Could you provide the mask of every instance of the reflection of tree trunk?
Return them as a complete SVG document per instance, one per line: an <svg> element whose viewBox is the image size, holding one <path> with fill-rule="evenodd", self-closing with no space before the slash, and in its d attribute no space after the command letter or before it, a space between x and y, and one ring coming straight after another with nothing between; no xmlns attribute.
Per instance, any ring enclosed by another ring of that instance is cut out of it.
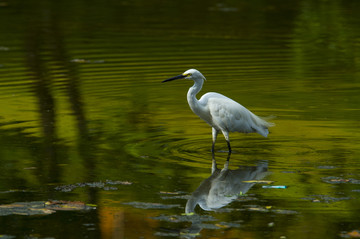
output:
<svg viewBox="0 0 360 239"><path fill-rule="evenodd" d="M83 161L86 169L86 181L94 181L95 169L94 158L92 152L94 148L91 144L91 140L89 140L89 135L86 118L79 88L79 79L77 71L76 66L70 59L67 55L66 50L64 46L63 37L61 30L58 25L58 20L56 15L53 15L53 18L51 19L53 47L54 47L54 60L62 66L66 80L65 78L64 84L66 85L66 92L68 95L72 111L75 118L78 131L78 146L79 154ZM92 203L96 204L97 200L96 195L97 188L90 188L89 195L89 199Z"/></svg>
<svg viewBox="0 0 360 239"><path fill-rule="evenodd" d="M57 15L53 14L51 21L52 31L52 42L54 50L54 60L58 62L63 68L64 74L66 78L65 81L66 89L74 116L76 117L76 121L79 132L80 139L88 138L88 133L85 114L83 108L83 104L80 93L79 88L79 79L77 71L76 66L66 54L66 50L64 46L63 37L60 27L58 25L59 20L57 19Z"/></svg>
<svg viewBox="0 0 360 239"><path fill-rule="evenodd" d="M85 181L90 182L94 181L94 175L96 175L96 167L93 154L95 147L90 138L88 130L84 107L79 88L79 82L80 82L75 64L71 62L66 52L62 31L58 24L59 20L57 14L53 14L51 19L52 35L51 37L54 49L54 60L63 67L65 78L66 92L68 95L72 111L75 118L78 131L78 151L86 170ZM88 193L88 202L94 204L98 205L98 189L90 187ZM85 214L93 219L99 217L96 215ZM53 9L57 9L56 7L57 3L53 1ZM98 222L94 225L99 226ZM95 212L91 214L98 214Z"/></svg>
<svg viewBox="0 0 360 239"><path fill-rule="evenodd" d="M27 50L27 63L30 73L34 79L33 91L38 101L41 126L43 133L43 143L45 155L39 158L38 166L44 165L48 162L54 166L47 169L53 168L54 170L46 171L46 167L38 167L42 174L48 172L52 182L59 182L59 170L55 170L57 163L56 156L56 144L54 144L57 140L56 134L55 113L55 101L51 91L52 78L48 68L49 60L44 60L42 56L46 53L48 57L50 49L50 62L61 66L64 73L66 90L68 95L72 111L75 118L78 131L78 147L79 153L83 160L87 173L87 181L94 181L93 177L95 169L94 160L90 149L93 149L89 136L87 124L79 89L79 81L76 66L67 55L63 40L64 38L59 23L59 13L56 2L52 2L51 5L39 6L40 10L38 19L45 19L41 17L41 9L49 14L42 23L36 22L30 25L26 48ZM90 197L92 201L97 199Z"/></svg>
<svg viewBox="0 0 360 239"><path fill-rule="evenodd" d="M41 151L43 155L39 155L37 164L39 179L43 185L49 185L49 183L56 183L61 182L59 164L57 154L57 142L55 118L55 100L51 92L52 79L48 67L49 63L55 63L63 68L65 81L64 82L78 131L78 149L80 157L82 158L85 169L85 177L84 181L92 182L96 173L93 152L94 148L94 144L89 138L88 128L79 89L79 78L74 63L71 62L66 53L66 49L64 46L64 37L59 26L60 19L58 19L59 11L57 7L57 2L55 1L48 4L38 6L39 12L37 19L44 20L40 22L29 23L29 31L26 48L27 50L27 63L30 73L34 80L34 84L32 90L38 101L41 127L43 132L43 147ZM89 188L89 197L86 203L98 204L98 189L94 188ZM85 215L89 216L91 221L98 217L96 212ZM41 13L46 12L47 16L44 19ZM42 57L45 52L47 57L46 61ZM96 225L100 225L97 221Z"/></svg>
<svg viewBox="0 0 360 239"><path fill-rule="evenodd" d="M38 101L41 127L43 133L42 154L37 157L38 158L37 167L39 171L38 175L42 175L40 180L45 183L53 183L59 181L59 172L55 144L56 140L55 123L55 106L53 97L50 90L51 81L47 71L45 62L41 57L41 48L43 41L43 33L40 28L36 29L33 28L27 39L27 63L30 73L34 77L33 92Z"/></svg>

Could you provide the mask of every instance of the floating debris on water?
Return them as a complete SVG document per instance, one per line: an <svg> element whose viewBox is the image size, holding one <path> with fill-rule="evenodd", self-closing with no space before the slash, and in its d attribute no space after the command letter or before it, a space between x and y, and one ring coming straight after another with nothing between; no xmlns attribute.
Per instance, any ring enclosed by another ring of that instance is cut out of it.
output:
<svg viewBox="0 0 360 239"><path fill-rule="evenodd" d="M281 173L286 173L290 174L295 173L299 173L299 171L281 171Z"/></svg>
<svg viewBox="0 0 360 239"><path fill-rule="evenodd" d="M321 165L316 168L321 169L336 169L337 167L336 166L326 165Z"/></svg>
<svg viewBox="0 0 360 239"><path fill-rule="evenodd" d="M284 185L265 185L263 186L262 187L262 188L271 189L285 189L288 187Z"/></svg>
<svg viewBox="0 0 360 239"><path fill-rule="evenodd" d="M55 200L51 200L44 203L46 208L49 209L57 211L60 210L60 211L64 211L83 210L96 209L97 205L91 204L86 204L82 202L78 201L71 201Z"/></svg>
<svg viewBox="0 0 360 239"><path fill-rule="evenodd" d="M309 197L303 198L301 199L306 200L308 200L312 202L319 203L317 202L331 203L345 200L349 200L352 198L350 197L334 197L327 195L310 195Z"/></svg>
<svg viewBox="0 0 360 239"><path fill-rule="evenodd" d="M109 191L114 190L118 190L118 188L117 187L109 186L107 185L131 185L132 183L133 182L125 181L118 181L106 180L105 182L99 181L101 182L94 182L80 183L65 185L55 187L55 191L56 190L64 192L70 192L77 188L87 187L98 188L105 189L103 190Z"/></svg>
<svg viewBox="0 0 360 239"><path fill-rule="evenodd" d="M177 195L185 193L183 192L173 192L163 191L158 192L161 194L172 195Z"/></svg>
<svg viewBox="0 0 360 239"><path fill-rule="evenodd" d="M156 236L159 237L178 237L180 233L174 232L157 232L153 234Z"/></svg>
<svg viewBox="0 0 360 239"><path fill-rule="evenodd" d="M327 177L322 178L322 181L327 183L334 184L350 183L351 184L360 184L360 180L351 178L346 178L331 176Z"/></svg>
<svg viewBox="0 0 360 239"><path fill-rule="evenodd" d="M73 59L69 62L78 63L91 63L96 64L105 63L105 60L94 60L78 59Z"/></svg>
<svg viewBox="0 0 360 239"><path fill-rule="evenodd" d="M267 213L269 212L279 214L284 214L282 215L288 214L286 215L294 214L298 214L298 212L293 210L281 209L276 209L272 207L274 206L266 206L252 205L246 205L243 207L245 207L247 211L263 212Z"/></svg>
<svg viewBox="0 0 360 239"><path fill-rule="evenodd" d="M195 214L194 212L189 212L191 213L183 213L180 215L187 216L191 216Z"/></svg>
<svg viewBox="0 0 360 239"><path fill-rule="evenodd" d="M274 183L274 181L264 180L249 180L247 181L241 181L244 183L251 183L266 184L270 184Z"/></svg>
<svg viewBox="0 0 360 239"><path fill-rule="evenodd" d="M352 230L354 231L346 232L347 231L341 232L340 237L347 238L360 238L360 230Z"/></svg>
<svg viewBox="0 0 360 239"><path fill-rule="evenodd" d="M175 223L182 222L196 221L199 222L208 222L217 221L217 219L209 215L201 215L194 213L190 213L186 214L184 213L180 215L162 215L154 217L151 217L151 219L162 221L175 222Z"/></svg>
<svg viewBox="0 0 360 239"><path fill-rule="evenodd" d="M161 199L165 200L170 199L186 199L186 200L190 198L190 196L185 194L185 192L179 191L171 192L165 191L161 191L159 192Z"/></svg>
<svg viewBox="0 0 360 239"><path fill-rule="evenodd" d="M123 204L132 206L136 208L143 209L168 209L180 207L180 205L178 204L166 204L146 202L138 202L134 201L136 202L129 202L123 203Z"/></svg>
<svg viewBox="0 0 360 239"><path fill-rule="evenodd" d="M52 201L44 201L22 202L18 202L10 204L6 204L0 205L0 216L15 215L23 215L27 216L34 215L47 215L55 213L57 211L78 211L85 210L96 209L96 205L87 204L83 203L85 202L75 201L50 200Z"/></svg>
<svg viewBox="0 0 360 239"><path fill-rule="evenodd" d="M237 223L231 222L218 222L220 223L216 223L215 226L217 226L217 227L226 229L227 228L239 228L241 225Z"/></svg>

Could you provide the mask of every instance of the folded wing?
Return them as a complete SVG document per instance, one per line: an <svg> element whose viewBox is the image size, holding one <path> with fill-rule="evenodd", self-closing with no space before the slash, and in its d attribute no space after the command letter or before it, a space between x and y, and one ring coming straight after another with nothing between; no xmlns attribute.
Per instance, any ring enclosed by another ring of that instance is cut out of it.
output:
<svg viewBox="0 0 360 239"><path fill-rule="evenodd" d="M257 116L240 104L236 102L229 98L223 96L221 97L212 97L208 98L208 105L209 109L212 119L212 126L219 130L223 130L231 132L253 133L254 132L258 133L265 137L269 134L268 127L270 127L274 125L268 122L261 118Z"/></svg>

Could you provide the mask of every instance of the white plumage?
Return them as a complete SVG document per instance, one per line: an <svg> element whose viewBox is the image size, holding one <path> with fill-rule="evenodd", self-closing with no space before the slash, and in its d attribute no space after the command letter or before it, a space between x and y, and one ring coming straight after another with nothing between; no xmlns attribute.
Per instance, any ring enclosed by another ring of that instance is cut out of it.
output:
<svg viewBox="0 0 360 239"><path fill-rule="evenodd" d="M183 78L193 80L195 84L188 90L187 97L189 105L193 112L206 122L212 127L212 136L213 140L212 149L214 153L214 148L218 133L222 132L227 142L229 151L231 153L231 149L229 137L229 132L233 132L252 133L256 132L265 137L269 134L268 128L275 125L257 116L240 104L222 94L211 92L205 94L197 101L196 95L202 88L205 78L200 72L194 69L189 69L182 74L163 81L165 82Z"/></svg>

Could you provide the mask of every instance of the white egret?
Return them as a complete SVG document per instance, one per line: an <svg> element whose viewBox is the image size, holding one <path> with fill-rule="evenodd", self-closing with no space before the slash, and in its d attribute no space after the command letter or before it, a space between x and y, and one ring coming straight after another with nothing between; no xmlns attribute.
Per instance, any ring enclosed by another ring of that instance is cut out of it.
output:
<svg viewBox="0 0 360 239"><path fill-rule="evenodd" d="M182 74L163 81L161 82L166 82L181 79L189 79L194 81L194 85L188 89L187 100L192 111L212 127L212 152L214 152L215 143L219 132L221 131L225 138L228 146L229 152L231 154L231 149L229 136L229 132L258 133L266 138L269 132L268 128L275 125L257 116L240 104L229 98L221 94L213 92L206 93L197 101L196 95L202 88L205 78L198 70L193 69L189 69Z"/></svg>

